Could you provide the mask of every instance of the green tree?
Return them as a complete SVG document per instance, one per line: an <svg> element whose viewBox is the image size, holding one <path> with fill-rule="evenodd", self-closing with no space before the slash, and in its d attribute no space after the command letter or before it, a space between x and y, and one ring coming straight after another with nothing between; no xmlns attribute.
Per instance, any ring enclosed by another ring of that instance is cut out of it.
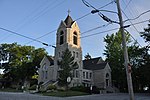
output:
<svg viewBox="0 0 150 100"><path fill-rule="evenodd" d="M146 42L150 41L150 25L149 23L147 28L144 28L144 32L141 32L141 36L146 40ZM150 21L149 20L149 22L150 22Z"/></svg>
<svg viewBox="0 0 150 100"><path fill-rule="evenodd" d="M146 86L150 87L149 80L150 82L149 74L150 76L149 70L150 72L150 66L149 68L150 62L150 56L148 53L148 48L146 47L140 48L137 43L138 42L132 42L130 38L130 34L128 33L126 33L127 37L128 38L126 38L129 57L130 64L132 68L132 76L134 91L137 92L143 91L143 87L147 87ZM106 61L108 61L112 70L112 76L113 84L120 89L120 90L124 92L127 90L126 73L125 68L123 64L124 63L123 54L122 44L122 40L120 32L116 33L109 36L108 34L104 40L106 43L106 49L104 55L106 55Z"/></svg>
<svg viewBox="0 0 150 100"><path fill-rule="evenodd" d="M7 60L7 56L6 52L2 46L0 44L0 63L2 61L6 61Z"/></svg>
<svg viewBox="0 0 150 100"><path fill-rule="evenodd" d="M36 47L30 46L23 46L17 44L17 43L14 43L10 44L2 44L2 47L5 48L6 53L7 51L8 59L8 63L4 64L3 65L4 70L5 68L4 73L4 78L13 82L16 82L19 87L19 83L20 84L22 85L28 81L29 82L32 76L38 73L36 72L39 66L40 61L41 61L44 56L45 55L47 54L45 50L45 49L40 48L36 49L34 48Z"/></svg>
<svg viewBox="0 0 150 100"><path fill-rule="evenodd" d="M59 63L60 67L59 74L59 85L68 87L69 82L68 84L67 82L67 78L70 77L72 78L74 76L72 74L73 70L77 69L78 67L77 61L76 63L74 60L74 58L69 50L70 49L67 49L63 52L62 59Z"/></svg>
<svg viewBox="0 0 150 100"><path fill-rule="evenodd" d="M149 74L150 68L150 56L149 52L150 48L150 20L147 28L144 28L144 32L141 32L141 38L142 36L145 40L145 41L149 43L147 46L143 47L143 51L144 51L142 55L142 61L140 62L142 62L140 66L140 70L141 74L139 75L141 75L140 80L141 78L141 88L145 87L149 87L150 90L150 82L149 84L150 80L150 77L149 79L150 73Z"/></svg>
<svg viewBox="0 0 150 100"><path fill-rule="evenodd" d="M103 51L105 52L104 54L106 57L106 61L108 61L112 70L112 77L113 85L119 88L121 92L122 91L127 91L127 87L126 76L125 66L123 65L124 63L123 51L122 46L122 37L120 31L115 34L109 35L107 35L104 39L104 41L106 44L105 48L107 48ZM127 33L126 34L127 38L126 36L127 45L129 45L129 43L131 43L130 35L131 34Z"/></svg>

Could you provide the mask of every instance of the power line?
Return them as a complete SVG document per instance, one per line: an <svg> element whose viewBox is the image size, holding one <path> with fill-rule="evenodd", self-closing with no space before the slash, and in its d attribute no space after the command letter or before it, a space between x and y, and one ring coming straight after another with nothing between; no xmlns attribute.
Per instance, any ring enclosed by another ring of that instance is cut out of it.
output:
<svg viewBox="0 0 150 100"><path fill-rule="evenodd" d="M31 17L33 18L40 13L38 13L39 9L41 9L43 5L44 7L47 3L48 5L48 7L51 3L49 5L47 1L44 2L43 2L39 5L41 6L39 6L30 12L31 13L27 15L18 23L22 23L22 21L24 21L28 19L28 17L32 18ZM57 1L58 0L56 0L56 1ZM52 3L53 5L53 2ZM36 14L36 12L37 12L37 13ZM34 17L34 15L35 15L35 16ZM20 25L20 27L21 27L21 26Z"/></svg>
<svg viewBox="0 0 150 100"><path fill-rule="evenodd" d="M37 39L39 39L52 33L56 31L57 29L54 30L45 34L41 36L36 38ZM86 14L85 14L82 16L74 20L75 21L79 20L91 14L91 12ZM102 6L99 8L97 9L101 9L113 3L115 1L112 1L108 3L103 6ZM25 44L28 44L32 42L34 41L30 41ZM99 27L101 27L100 25ZM85 33L84 31L83 33ZM104 26L104 25L103 24L103 26ZM107 25L106 24L106 26L107 26ZM97 28L98 28L98 27L97 26ZM91 28L91 30L92 30L92 29ZM88 31L89 31L89 30L88 29Z"/></svg>
<svg viewBox="0 0 150 100"><path fill-rule="evenodd" d="M92 34L80 37L80 38L84 38L96 35L103 33L109 32L115 30L119 29L120 28L115 28L108 30L99 32L97 33Z"/></svg>
<svg viewBox="0 0 150 100"><path fill-rule="evenodd" d="M120 28L114 28L109 30L98 32L99 33L95 33L88 35L80 37L80 38L84 38L89 37L100 34L108 32L119 29ZM144 20L146 21L142 21L135 23L133 23L125 26L135 25L143 23L150 21L150 20Z"/></svg>
<svg viewBox="0 0 150 100"><path fill-rule="evenodd" d="M128 7L132 0L130 0L125 7L124 9L125 11L127 7Z"/></svg>
<svg viewBox="0 0 150 100"><path fill-rule="evenodd" d="M133 10L133 7L130 7L130 6L129 4L128 7L129 7L128 10L128 11L133 18L134 18L135 14L137 17L140 13L139 12L136 8L136 7L133 2L133 6L135 6L135 8L134 9L136 10ZM124 0L122 0L125 5L127 5ZM142 27L141 24L140 27ZM125 10L125 9L124 8L124 10ZM131 13L131 11L132 11L132 12ZM134 13L134 14L133 15L133 13ZM137 14L138 14L138 15L137 15Z"/></svg>
<svg viewBox="0 0 150 100"><path fill-rule="evenodd" d="M143 23L150 21L150 19L142 21L135 23L132 24L135 25ZM131 23L130 25L132 25Z"/></svg>
<svg viewBox="0 0 150 100"><path fill-rule="evenodd" d="M18 33L7 29L5 28L0 27L0 29L8 32L22 37L35 41L43 44L43 45L55 47L53 45L49 45L49 44L43 42L36 39L32 38L29 37Z"/></svg>
<svg viewBox="0 0 150 100"><path fill-rule="evenodd" d="M50 5L59 0L56 0L54 1L53 2L48 4L46 7L47 8L41 9L43 10L39 12L29 20L29 22L33 22L32 19L34 19L38 13L38 15L41 14L42 14L42 12L50 7ZM44 6L46 2L43 3L37 8L32 11L32 12L23 19L23 22L26 18L27 20L27 16L28 18L30 14L30 17L32 13L33 16L33 12L34 13L39 9L40 9L43 4ZM24 26L28 24L26 23L22 24L18 29L19 29ZM57 4L56 6L58 6Z"/></svg>
<svg viewBox="0 0 150 100"><path fill-rule="evenodd" d="M129 21L134 28L138 33L140 33L131 21L130 19ZM121 10L125 16L129 19L125 12L121 9Z"/></svg>
<svg viewBox="0 0 150 100"><path fill-rule="evenodd" d="M23 23L23 21L27 20L27 18L34 14L37 10L38 12L38 8L39 9L44 5L46 5L44 4L48 2L43 2L42 4L35 9L30 12L31 13L27 15L18 23ZM10 37L8 34L7 38ZM15 25L16 28L18 25ZM2 41L4 40L3 38ZM5 37L5 39L6 39L6 38Z"/></svg>
<svg viewBox="0 0 150 100"><path fill-rule="evenodd" d="M79 20L91 14L92 13L88 13L76 19L75 21Z"/></svg>
<svg viewBox="0 0 150 100"><path fill-rule="evenodd" d="M143 15L149 12L150 12L150 10L148 10L144 12L137 16L137 17L130 19L125 20L124 22L131 20L135 20L139 18Z"/></svg>
<svg viewBox="0 0 150 100"><path fill-rule="evenodd" d="M65 2L63 1L59 3L58 4L51 7L51 5L50 7L51 3L50 4L46 6L46 8L45 8L41 11L38 13L36 13L38 14L34 16L27 22L29 23L25 23L21 26L20 27L20 28L27 25L27 24L35 22L42 16L48 12L50 10L52 10L61 4ZM58 0L53 1L56 2ZM51 8L51 9L48 8L52 7Z"/></svg>
<svg viewBox="0 0 150 100"><path fill-rule="evenodd" d="M8 32L22 37L29 39L33 41L35 41L43 44L43 45L55 47L56 46L50 45L48 44L33 38L31 38L29 37L18 33L7 29L5 28L0 27L0 29ZM103 33L109 32L120 28L115 28L113 29L112 29L100 32L88 35L81 37L79 38L84 38L89 37L95 35L97 35ZM143 23L148 21L150 20L146 20L144 21L143 21L135 23L129 24L130 25L135 25ZM84 34L86 32L85 30ZM91 31L90 29L89 31ZM94 29L93 28L93 30L94 30ZM87 30L87 32L88 32L88 31Z"/></svg>
<svg viewBox="0 0 150 100"><path fill-rule="evenodd" d="M131 33L130 34L125 28L124 30L128 33L129 33L132 38L136 43L138 43L141 48L142 48L141 44L135 39Z"/></svg>
<svg viewBox="0 0 150 100"><path fill-rule="evenodd" d="M43 35L39 37L38 37L34 39L39 39L48 35L56 31L56 29ZM26 43L25 44L25 45L33 42L34 41L30 41Z"/></svg>
<svg viewBox="0 0 150 100"><path fill-rule="evenodd" d="M93 31L100 28L106 27L111 24L109 23L107 24L105 24L91 29L83 32L80 34L82 35L89 32ZM36 40L48 35L56 31L56 29L43 35L39 37L35 38ZM25 44L25 45L33 42L34 41L30 41L26 43Z"/></svg>
<svg viewBox="0 0 150 100"><path fill-rule="evenodd" d="M107 24L105 24L91 29L83 32L80 34L82 35L89 32L93 31L100 28L106 27L111 24L109 23Z"/></svg>
<svg viewBox="0 0 150 100"><path fill-rule="evenodd" d="M56 5L52 7L50 8L52 9L49 9L46 11L42 13L38 16L35 18L36 19L32 21L34 22L42 16L44 15L50 10L57 8L57 7L65 2L65 0L62 1ZM49 7L48 6L48 8L49 8Z"/></svg>
<svg viewBox="0 0 150 100"><path fill-rule="evenodd" d="M91 11L92 14L97 13L98 13L98 14L101 18L107 22L111 23L115 23L120 24L117 22L112 20L100 12L100 10L99 10L89 3L87 1L83 0L81 1L88 7L90 7L94 9L94 10ZM116 12L105 10L105 11L113 13L117 13ZM112 2L114 2L113 0Z"/></svg>

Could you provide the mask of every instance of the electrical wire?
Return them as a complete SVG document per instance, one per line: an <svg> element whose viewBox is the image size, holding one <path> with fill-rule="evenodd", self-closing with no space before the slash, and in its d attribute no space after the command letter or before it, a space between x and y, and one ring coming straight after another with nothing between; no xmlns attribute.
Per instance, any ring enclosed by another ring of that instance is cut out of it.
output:
<svg viewBox="0 0 150 100"><path fill-rule="evenodd" d="M140 34L140 33L131 21L130 19L129 21L136 31ZM126 17L128 19L129 19L125 12L121 9L121 10Z"/></svg>
<svg viewBox="0 0 150 100"><path fill-rule="evenodd" d="M29 23L24 23L23 25L19 27L19 29L31 23L35 22L42 16L48 12L49 10L52 10L61 4L65 2L63 1L62 0L59 4L52 6L53 7L49 6L53 4L50 3L47 7L46 5L46 8L45 8L34 16L27 22ZM53 1L56 2L58 0ZM51 9L49 8L51 7Z"/></svg>
<svg viewBox="0 0 150 100"><path fill-rule="evenodd" d="M38 37L34 39L39 39L48 35L56 31L56 29L43 35L39 37ZM25 45L29 44L33 42L33 41L33 40L26 43L25 44Z"/></svg>
<svg viewBox="0 0 150 100"><path fill-rule="evenodd" d="M137 16L137 17L130 19L125 20L124 22L131 20L135 20L139 18L143 15L150 12L150 10L148 10L144 12Z"/></svg>
<svg viewBox="0 0 150 100"><path fill-rule="evenodd" d="M41 41L38 40L24 35L18 33L7 29L5 28L0 27L0 29L8 32L22 37L35 41L47 46L52 46L53 48L53 45L50 45Z"/></svg>
<svg viewBox="0 0 150 100"><path fill-rule="evenodd" d="M115 28L111 29L108 30L104 31L103 31L96 33L84 36L83 36L79 38L84 38L89 37L100 34L108 32L119 29L120 28Z"/></svg>
<svg viewBox="0 0 150 100"><path fill-rule="evenodd" d="M129 5L130 4L132 0L130 0L126 5L124 9L125 11Z"/></svg>
<svg viewBox="0 0 150 100"><path fill-rule="evenodd" d="M5 28L0 27L0 29L8 32L22 37L35 41L43 44L43 45L50 46L54 48L56 47L54 45L50 45L48 44L33 38L31 38L29 37L18 33L7 29ZM96 33L84 36L83 36L79 38L84 38L89 37L94 35L98 35L99 34L108 32L119 29L120 28L115 28L108 30ZM139 22L135 23L132 23L132 25L135 25L143 23L148 21L150 20L146 20L144 21ZM131 24L130 23L130 25L131 25Z"/></svg>
<svg viewBox="0 0 150 100"><path fill-rule="evenodd" d="M124 30L128 33L129 33L132 38L136 43L138 43L141 48L142 48L142 45L135 39L131 33L130 34L125 28Z"/></svg>
<svg viewBox="0 0 150 100"><path fill-rule="evenodd" d="M44 37L56 31L57 29L54 30L41 36L36 38L37 39L43 38ZM91 12L86 14L85 14L82 16L74 20L75 21L77 21L91 14ZM108 3L103 6L102 6L99 8L97 9L101 9L113 3L115 1L112 1ZM25 44L33 43L32 42L34 41L30 41L26 43ZM106 24L105 26L107 26ZM101 27L100 25L99 27ZM84 31L83 33L85 33ZM103 24L103 26L104 26L104 25ZM97 26L97 28L98 28L98 27ZM92 29L91 28L91 30L92 30Z"/></svg>
<svg viewBox="0 0 150 100"><path fill-rule="evenodd" d="M80 34L82 35L89 32L93 31L100 28L106 27L111 24L109 23L107 24L105 24L91 29L83 32Z"/></svg>
<svg viewBox="0 0 150 100"><path fill-rule="evenodd" d="M138 16L140 14L139 11L136 9L136 7L134 8L135 10L133 10L133 7L130 7L130 5L128 5L128 11L132 17L133 19L135 17L135 15ZM127 5L124 0L122 0L124 4L127 6ZM141 25L139 25L140 27L143 27ZM135 6L133 2L133 6ZM130 8L129 7L130 7ZM124 9L125 10L125 9ZM131 12L132 11L132 12ZM138 26L137 27L138 27Z"/></svg>
<svg viewBox="0 0 150 100"><path fill-rule="evenodd" d="M26 22L28 18L33 18L39 14L38 11L43 8L41 7L44 6L47 4L48 4L49 7L51 4L51 2L49 5L48 3L50 2L48 1L49 2L46 1L44 2L43 2L39 5L41 6L39 6L30 12L31 13L27 15L18 23L23 23L24 20L24 23L26 19ZM57 1L58 0L56 0L56 1ZM53 4L53 1L52 3ZM37 13L36 14L36 12L37 12ZM35 15L35 16L34 17L34 15ZM17 25L16 26L17 28Z"/></svg>
<svg viewBox="0 0 150 100"><path fill-rule="evenodd" d="M114 28L109 30L98 32L99 33L95 33L88 35L80 37L80 38L84 38L89 37L100 34L108 32L119 29L120 28ZM150 20L144 20L146 21L142 21L135 23L129 24L129 26L132 25L136 25L150 21ZM126 26L127 26L127 25L126 24Z"/></svg>
<svg viewBox="0 0 150 100"><path fill-rule="evenodd" d="M31 21L34 22L40 18L41 16L45 15L48 11L56 8L65 2L67 0L64 0L62 1L49 9L46 11L42 13L38 16L34 19L36 20Z"/></svg>

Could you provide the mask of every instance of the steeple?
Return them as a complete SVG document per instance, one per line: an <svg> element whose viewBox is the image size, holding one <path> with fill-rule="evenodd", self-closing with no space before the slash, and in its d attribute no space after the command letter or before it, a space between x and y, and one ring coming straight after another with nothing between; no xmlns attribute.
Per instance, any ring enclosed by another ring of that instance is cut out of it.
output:
<svg viewBox="0 0 150 100"><path fill-rule="evenodd" d="M58 71L60 66L58 62L59 61L61 61L62 57L63 54L66 49L70 49L68 50L71 51L72 55L79 66L77 70L76 68L76 73L78 73L81 75L79 76L78 76L74 79L72 80L76 80L73 82L79 82L75 84L81 84L81 79L82 71L81 71L83 66L82 65L82 51L80 39L80 30L76 21L73 20L70 15L70 11L69 11L67 16L65 20L61 21L60 25L59 26L56 35L57 33L56 41L55 56L54 60L54 64L55 68L54 73L56 73L55 77L56 81L59 75ZM71 84L73 85L72 82Z"/></svg>
<svg viewBox="0 0 150 100"><path fill-rule="evenodd" d="M67 28L71 28L71 26L73 23L74 22L69 13L68 11L68 15L64 22L65 22Z"/></svg>

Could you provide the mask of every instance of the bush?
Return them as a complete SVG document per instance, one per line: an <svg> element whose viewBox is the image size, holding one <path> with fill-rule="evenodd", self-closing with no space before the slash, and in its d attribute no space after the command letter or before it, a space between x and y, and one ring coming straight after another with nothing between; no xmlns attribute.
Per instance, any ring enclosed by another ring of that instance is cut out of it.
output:
<svg viewBox="0 0 150 100"><path fill-rule="evenodd" d="M90 88L89 87L79 86L75 86L77 87L73 87L69 89L73 91L78 91L83 92L90 93Z"/></svg>
<svg viewBox="0 0 150 100"><path fill-rule="evenodd" d="M47 90L56 90L58 88L54 85L50 84L47 88Z"/></svg>
<svg viewBox="0 0 150 100"><path fill-rule="evenodd" d="M33 86L29 87L29 90L36 90L37 86L38 85L31 85Z"/></svg>
<svg viewBox="0 0 150 100"><path fill-rule="evenodd" d="M78 91L82 92L91 93L90 88L91 87L78 86L70 88L72 91ZM97 94L99 94L99 90L101 90L95 86L93 86L92 91L92 93Z"/></svg>
<svg viewBox="0 0 150 100"><path fill-rule="evenodd" d="M101 93L100 92L99 90L101 90L95 86L93 86L92 91L92 93L97 94Z"/></svg>
<svg viewBox="0 0 150 100"><path fill-rule="evenodd" d="M63 87L61 87L56 90L60 91L63 91L67 90Z"/></svg>

